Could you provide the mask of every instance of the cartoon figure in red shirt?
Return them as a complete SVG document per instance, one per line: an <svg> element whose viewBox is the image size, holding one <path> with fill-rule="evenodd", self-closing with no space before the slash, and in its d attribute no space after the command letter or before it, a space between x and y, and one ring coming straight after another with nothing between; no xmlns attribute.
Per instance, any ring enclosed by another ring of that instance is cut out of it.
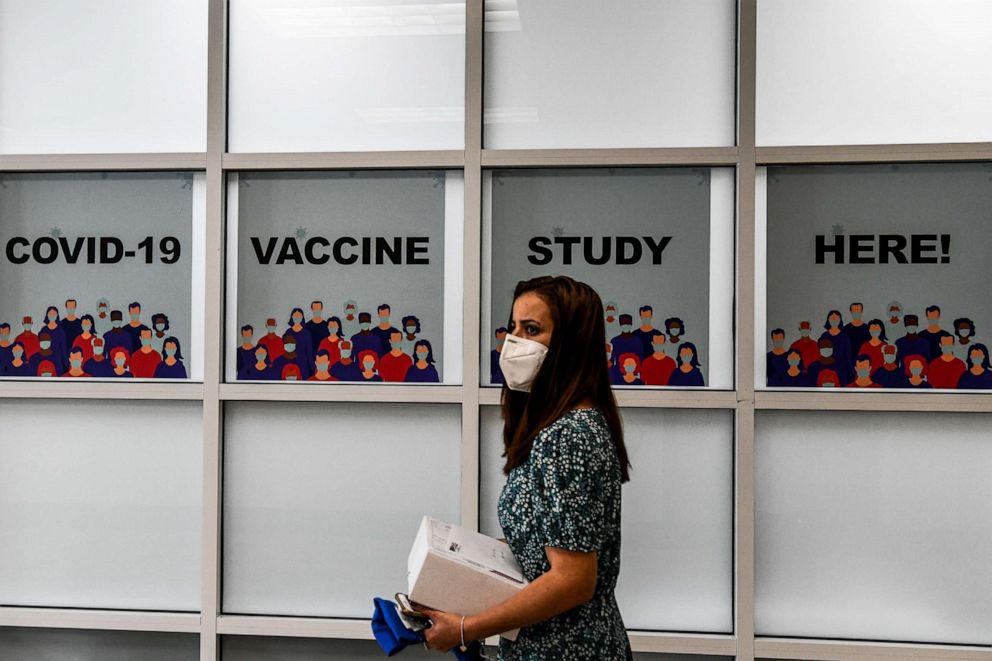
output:
<svg viewBox="0 0 992 661"><path fill-rule="evenodd" d="M382 382L383 378L379 375L377 370L378 364L378 357L375 351L367 349L359 352L359 365L361 368L360 376L362 381L373 382Z"/></svg>
<svg viewBox="0 0 992 661"><path fill-rule="evenodd" d="M268 359L271 365L284 354L284 345L282 337L277 332L277 327L275 318L268 318L266 321L266 329L267 333L258 340L258 343L264 345L267 350Z"/></svg>
<svg viewBox="0 0 992 661"><path fill-rule="evenodd" d="M883 356L883 349L887 344L887 340L884 323L878 319L873 319L868 323L869 339L860 346L858 353L868 355L871 362L871 368L873 372L881 367L884 361Z"/></svg>
<svg viewBox="0 0 992 661"><path fill-rule="evenodd" d="M677 366L676 361L665 353L666 334L660 330L653 336L651 345L653 352L640 363L640 375L644 385L659 386L668 385L670 376Z"/></svg>
<svg viewBox="0 0 992 661"><path fill-rule="evenodd" d="M412 358L403 351L403 335L398 329L390 334L389 339L391 350L382 356L379 362L379 374L384 382L404 382L407 370L414 364Z"/></svg>
<svg viewBox="0 0 992 661"><path fill-rule="evenodd" d="M954 337L948 333L939 337L939 346L941 355L930 363L928 370L928 381L933 388L953 389L957 387L958 381L967 368L964 362L954 355Z"/></svg>
<svg viewBox="0 0 992 661"><path fill-rule="evenodd" d="M800 339L795 340L790 346L790 349L794 349L799 351L803 362L804 368L808 368L819 359L820 355L817 341L811 338L811 322L808 320L802 320L799 325Z"/></svg>
<svg viewBox="0 0 992 661"><path fill-rule="evenodd" d="M156 368L162 361L162 355L152 347L152 330L144 326L139 332L139 336L140 348L131 355L130 364L131 373L136 378L154 378Z"/></svg>
<svg viewBox="0 0 992 661"><path fill-rule="evenodd" d="M33 321L31 316L24 316L22 320L23 327L23 331L15 338L15 342L19 342L23 345L25 352L24 359L31 359L40 349L40 345L38 337L32 330L33 326Z"/></svg>
<svg viewBox="0 0 992 661"><path fill-rule="evenodd" d="M908 355L904 360L905 371L907 378L907 387L917 389L932 389L931 385L927 380L927 360L923 355L919 354Z"/></svg>
<svg viewBox="0 0 992 661"><path fill-rule="evenodd" d="M817 375L817 386L830 388L833 387L837 387L838 381L839 381L837 372L832 369L822 369Z"/></svg>

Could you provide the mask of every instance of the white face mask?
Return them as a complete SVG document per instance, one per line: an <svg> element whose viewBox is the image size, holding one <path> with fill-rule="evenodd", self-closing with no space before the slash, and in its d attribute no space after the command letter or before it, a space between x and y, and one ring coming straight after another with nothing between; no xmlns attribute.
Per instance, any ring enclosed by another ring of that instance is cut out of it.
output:
<svg viewBox="0 0 992 661"><path fill-rule="evenodd" d="M518 337L508 334L505 338L503 347L500 353L499 363L506 385L512 390L526 392L530 392L531 385L541 366L547 353L547 347L536 341Z"/></svg>

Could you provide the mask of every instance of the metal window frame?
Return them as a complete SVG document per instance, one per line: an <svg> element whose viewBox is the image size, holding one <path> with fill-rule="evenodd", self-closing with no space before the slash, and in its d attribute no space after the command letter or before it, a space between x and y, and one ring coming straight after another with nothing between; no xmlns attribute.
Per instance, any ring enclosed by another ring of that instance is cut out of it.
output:
<svg viewBox="0 0 992 661"><path fill-rule="evenodd" d="M461 405L461 524L476 528L479 523L479 419L481 407L498 405L499 390L479 385L482 171L489 168L629 166L733 166L736 170L735 391L624 391L617 394L622 407L734 409L734 471L733 634L630 631L631 644L636 651L731 656L741 661L753 661L756 657L802 659L951 659L992 661L992 647L754 636L754 419L756 410L846 410L992 412L992 394L912 395L884 393L754 392L755 174L758 165L806 163L873 163L953 161L992 161L992 143L759 147L755 146L756 0L738 0L737 85L737 144L731 147L687 148L510 150L484 149L482 141L484 0L466 0L465 49L465 141L464 150L319 153L227 153L227 0L208 0L208 112L206 153L0 155L0 172L121 170L205 170L207 215L204 336L204 380L203 384L0 383L0 398L73 398L190 400L203 402L201 612L189 613L46 608L0 607L0 626L199 633L201 661L217 661L221 635L254 635L349 639L371 639L367 619L224 615L221 602L223 408L226 401L332 401L457 403ZM275 384L225 384L223 378L225 180L227 173L244 170L453 168L464 170L465 196L462 386L297 388Z"/></svg>

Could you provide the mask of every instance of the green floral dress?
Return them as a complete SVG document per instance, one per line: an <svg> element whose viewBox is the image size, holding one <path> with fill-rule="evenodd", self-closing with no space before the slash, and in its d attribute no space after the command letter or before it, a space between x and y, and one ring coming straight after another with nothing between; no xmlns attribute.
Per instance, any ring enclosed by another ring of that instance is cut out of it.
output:
<svg viewBox="0 0 992 661"><path fill-rule="evenodd" d="M596 409L572 409L537 435L529 459L510 472L499 499L498 514L503 532L527 579L532 581L551 568L544 550L546 546L576 551L598 551L597 585L591 601L539 623L521 629L515 642L500 638L499 659L536 661L548 659L609 661L633 659L628 638L614 595L620 567L621 471L605 417Z"/></svg>

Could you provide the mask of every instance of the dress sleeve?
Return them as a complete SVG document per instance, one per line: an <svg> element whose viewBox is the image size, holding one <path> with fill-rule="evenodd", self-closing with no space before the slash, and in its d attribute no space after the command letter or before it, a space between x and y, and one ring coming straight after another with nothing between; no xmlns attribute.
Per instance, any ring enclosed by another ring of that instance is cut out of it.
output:
<svg viewBox="0 0 992 661"><path fill-rule="evenodd" d="M602 546L604 535L604 502L603 479L605 467L600 465L597 439L590 430L564 426L557 429L549 429L536 439L532 451L532 476L535 489L534 514L542 545L568 550L585 552L596 551Z"/></svg>

